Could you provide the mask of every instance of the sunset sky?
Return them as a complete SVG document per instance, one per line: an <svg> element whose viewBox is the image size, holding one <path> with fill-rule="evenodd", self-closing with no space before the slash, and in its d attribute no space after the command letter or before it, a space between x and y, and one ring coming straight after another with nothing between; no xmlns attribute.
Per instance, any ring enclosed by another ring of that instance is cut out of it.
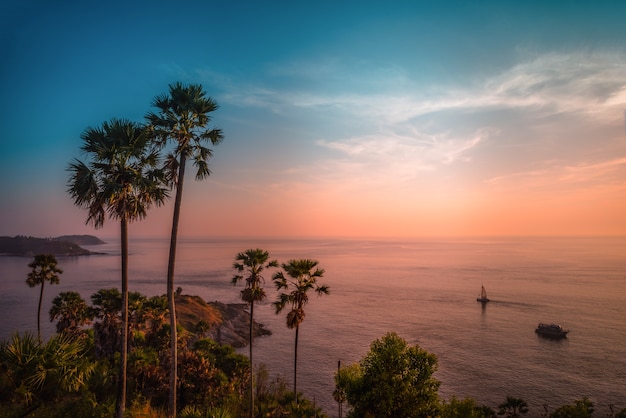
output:
<svg viewBox="0 0 626 418"><path fill-rule="evenodd" d="M170 82L199 83L221 106L213 115L214 126L224 130L224 142L214 148L209 180L185 183L180 234L184 236L314 236L393 237L508 235L626 235L626 2L513 1L257 1L243 2L191 1L49 1L11 0L0 6L0 90L3 96L0 120L0 235L49 236L82 233L116 237L119 225L111 220L98 232L85 223L87 212L74 206L67 190L69 162L80 155L80 132L117 116L141 122L154 96L167 92ZM164 207L150 212L146 220L130 225L133 236L166 236L171 228L172 201Z"/></svg>

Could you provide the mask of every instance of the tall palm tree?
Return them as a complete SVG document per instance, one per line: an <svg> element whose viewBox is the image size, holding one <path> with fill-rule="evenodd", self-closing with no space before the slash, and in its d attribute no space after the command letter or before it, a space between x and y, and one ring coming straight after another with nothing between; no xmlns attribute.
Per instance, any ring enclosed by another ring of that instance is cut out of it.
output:
<svg viewBox="0 0 626 418"><path fill-rule="evenodd" d="M149 112L146 116L155 139L161 146L165 146L171 141L174 145L173 150L167 157L165 166L168 171L171 187L176 189L168 263L167 282L167 292L170 317L170 343L171 349L170 390L168 411L170 416L176 417L177 360L177 339L174 282L174 276L177 240L186 164L188 159L192 159L196 169L195 178L200 181L210 175L208 160L212 155L212 150L204 145L208 142L216 146L223 138L222 131L218 129L210 129L208 126L211 121L210 113L218 109L218 105L212 98L207 96L201 85L197 84L186 85L180 82L169 85L169 94L162 94L154 98L152 104L158 112Z"/></svg>
<svg viewBox="0 0 626 418"><path fill-rule="evenodd" d="M29 287L41 286L39 298L37 318L37 327L39 340L41 339L40 318L43 294L45 282L47 281L51 284L59 284L59 274L64 273L61 269L57 267L57 260L52 254L39 254L34 256L34 260L27 265L32 269L28 276L26 282Z"/></svg>
<svg viewBox="0 0 626 418"><path fill-rule="evenodd" d="M245 288L241 292L241 299L250 305L249 345L250 371L250 417L254 417L254 384L253 361L253 330L254 302L265 300L266 294L261 285L265 280L261 274L265 268L278 267L278 261L274 260L268 262L269 256L269 252L258 248L256 249L249 249L243 252L238 253L233 264L233 268L239 272L231 279L234 286L241 280L245 278Z"/></svg>
<svg viewBox="0 0 626 418"><path fill-rule="evenodd" d="M122 301L122 337L120 374L116 407L116 416L121 418L125 410L126 390L126 371L128 344L128 223L145 217L149 208L153 205L161 205L167 197L167 190L162 171L158 170L159 154L149 139L145 127L125 119L113 119L96 128L89 127L80 135L83 142L82 150L91 161L86 164L76 158L68 167L71 174L68 191L77 206L88 209L87 224L92 223L96 229L102 227L107 213L110 218L120 222L121 239Z"/></svg>
<svg viewBox="0 0 626 418"><path fill-rule="evenodd" d="M318 261L307 259L302 259L298 260L292 260L282 264L282 268L289 278L288 280L282 272L278 272L272 277L277 290L292 289L287 293L280 293L277 301L273 304L278 315L288 304L291 310L287 314L287 327L295 330L294 371L294 394L297 400L297 358L299 326L303 321L305 317L304 307L309 301L307 292L312 289L320 296L324 294L329 294L329 287L325 285L318 285L317 279L323 277L324 270L317 267Z"/></svg>

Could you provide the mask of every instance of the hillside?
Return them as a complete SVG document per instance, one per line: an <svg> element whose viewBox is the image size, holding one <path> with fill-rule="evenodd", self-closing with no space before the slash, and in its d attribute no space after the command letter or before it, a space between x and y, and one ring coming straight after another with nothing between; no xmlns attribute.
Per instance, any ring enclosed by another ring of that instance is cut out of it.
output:
<svg viewBox="0 0 626 418"><path fill-rule="evenodd" d="M23 256L33 256L37 254L51 254L55 256L74 256L96 254L81 247L77 243L56 238L41 238L22 236L11 237L5 236L0 238L0 254Z"/></svg>
<svg viewBox="0 0 626 418"><path fill-rule="evenodd" d="M53 238L54 240L70 242L79 245L101 245L107 243L97 237L92 235L64 235L57 237Z"/></svg>
<svg viewBox="0 0 626 418"><path fill-rule="evenodd" d="M177 321L187 330L194 332L196 324L202 319L209 324L209 331L204 335L220 343L229 344L235 347L242 347L248 345L249 323L249 312L246 310L247 304L225 304L217 301L208 303L198 296L180 295L176 297L176 303ZM253 327L254 336L271 335L271 331L265 329L263 325L255 321Z"/></svg>

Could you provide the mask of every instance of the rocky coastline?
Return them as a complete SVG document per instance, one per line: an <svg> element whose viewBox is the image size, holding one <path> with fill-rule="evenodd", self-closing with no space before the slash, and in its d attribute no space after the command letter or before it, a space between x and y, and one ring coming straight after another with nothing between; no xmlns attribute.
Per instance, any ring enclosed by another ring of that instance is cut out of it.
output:
<svg viewBox="0 0 626 418"><path fill-rule="evenodd" d="M207 302L198 296L178 295L176 299L177 322L197 338L210 338L221 344L229 344L236 348L248 346L250 317L248 305L243 303L233 304L226 304L218 301ZM253 334L254 338L271 335L271 331L265 328L263 324L253 321ZM208 326L206 330L200 331L197 326L201 320Z"/></svg>

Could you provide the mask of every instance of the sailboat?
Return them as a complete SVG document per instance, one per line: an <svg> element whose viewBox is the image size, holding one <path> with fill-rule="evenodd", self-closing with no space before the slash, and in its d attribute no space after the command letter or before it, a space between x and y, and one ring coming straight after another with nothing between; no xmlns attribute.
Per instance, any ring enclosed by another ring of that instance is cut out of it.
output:
<svg viewBox="0 0 626 418"><path fill-rule="evenodd" d="M483 285L481 285L481 291L479 296L476 300L482 303L486 303L490 301L489 300L487 297L486 291Z"/></svg>

